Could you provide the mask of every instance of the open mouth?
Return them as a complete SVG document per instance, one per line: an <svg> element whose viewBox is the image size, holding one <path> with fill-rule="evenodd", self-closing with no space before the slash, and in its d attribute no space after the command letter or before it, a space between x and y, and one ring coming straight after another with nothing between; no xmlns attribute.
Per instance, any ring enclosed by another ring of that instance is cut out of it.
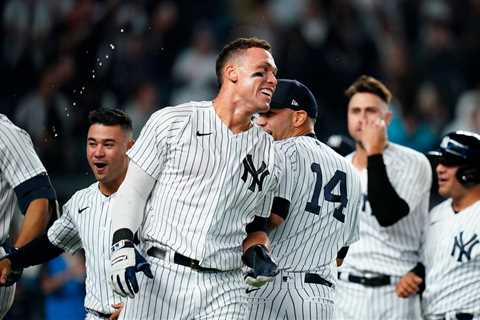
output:
<svg viewBox="0 0 480 320"><path fill-rule="evenodd" d="M108 165L105 163L94 163L95 167L98 169L102 169L106 167Z"/></svg>
<svg viewBox="0 0 480 320"><path fill-rule="evenodd" d="M265 88L260 91L260 92L265 95L269 97L270 98L271 98L273 94L273 90Z"/></svg>

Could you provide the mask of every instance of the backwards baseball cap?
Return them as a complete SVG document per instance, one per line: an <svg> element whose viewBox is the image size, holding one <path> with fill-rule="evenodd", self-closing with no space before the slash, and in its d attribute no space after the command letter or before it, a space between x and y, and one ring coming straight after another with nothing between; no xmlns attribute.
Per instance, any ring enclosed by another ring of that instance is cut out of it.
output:
<svg viewBox="0 0 480 320"><path fill-rule="evenodd" d="M270 104L270 109L278 109L287 108L298 111L299 110L304 110L310 118L317 118L317 103L315 98L311 91L303 84L296 80L282 79L278 79L278 83Z"/></svg>

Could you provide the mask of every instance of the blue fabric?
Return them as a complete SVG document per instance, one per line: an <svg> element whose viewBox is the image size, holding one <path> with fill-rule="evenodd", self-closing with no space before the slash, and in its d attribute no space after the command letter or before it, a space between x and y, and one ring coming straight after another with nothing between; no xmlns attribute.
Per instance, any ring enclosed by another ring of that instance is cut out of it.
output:
<svg viewBox="0 0 480 320"><path fill-rule="evenodd" d="M48 320L64 319L75 320L81 320L85 318L84 302L85 294L85 287L83 281L72 279L67 281L64 285L55 291L47 295L45 299L45 319ZM48 272L49 278L67 270L68 267L67 262L63 256L59 256L48 263Z"/></svg>

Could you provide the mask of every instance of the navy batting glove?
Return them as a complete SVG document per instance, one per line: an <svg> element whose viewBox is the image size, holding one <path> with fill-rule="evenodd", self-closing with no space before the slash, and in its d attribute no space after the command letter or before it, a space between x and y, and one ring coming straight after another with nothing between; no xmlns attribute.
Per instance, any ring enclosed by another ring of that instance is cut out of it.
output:
<svg viewBox="0 0 480 320"><path fill-rule="evenodd" d="M139 292L139 288L136 276L136 272L142 272L149 278L153 278L153 275L151 271L150 266L142 255L138 251L135 247L132 241L126 240L122 240L112 245L111 268L111 281L114 292L115 292L123 297L127 297L134 298L135 294Z"/></svg>
<svg viewBox="0 0 480 320"><path fill-rule="evenodd" d="M279 273L278 267L270 255L267 248L263 245L258 244L251 247L246 250L242 257L243 263L251 269L243 275L246 283L252 286L256 287L260 287L273 280L273 277Z"/></svg>

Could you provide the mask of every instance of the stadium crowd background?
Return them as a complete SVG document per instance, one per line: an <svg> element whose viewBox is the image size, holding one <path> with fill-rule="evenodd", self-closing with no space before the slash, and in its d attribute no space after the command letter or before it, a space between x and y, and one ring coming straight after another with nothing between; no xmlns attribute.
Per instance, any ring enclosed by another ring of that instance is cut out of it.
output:
<svg viewBox="0 0 480 320"><path fill-rule="evenodd" d="M216 55L224 44L239 36L256 36L268 40L272 45L280 77L298 79L312 89L319 103L320 113L316 126L317 135L322 141L333 134L346 134L346 99L343 92L358 76L365 73L381 79L394 93L394 118L388 132L390 140L424 152L433 149L443 133L457 129L480 131L480 0L455 1L451 0L243 0L165 1L143 0L129 1L109 0L4 0L0 2L1 14L1 33L0 70L3 80L0 89L0 111L30 133L38 152L48 171L62 203L77 190L86 186L94 180L85 159L85 141L88 111L101 107L117 107L125 110L133 117L136 136L151 113L162 107L192 100L209 100L216 91L215 63ZM52 289L52 279L43 280L37 268L26 272L9 319L44 319L43 306L44 296L47 292L61 297L79 289L74 285ZM82 279L81 260L65 264L74 268L64 280Z"/></svg>

